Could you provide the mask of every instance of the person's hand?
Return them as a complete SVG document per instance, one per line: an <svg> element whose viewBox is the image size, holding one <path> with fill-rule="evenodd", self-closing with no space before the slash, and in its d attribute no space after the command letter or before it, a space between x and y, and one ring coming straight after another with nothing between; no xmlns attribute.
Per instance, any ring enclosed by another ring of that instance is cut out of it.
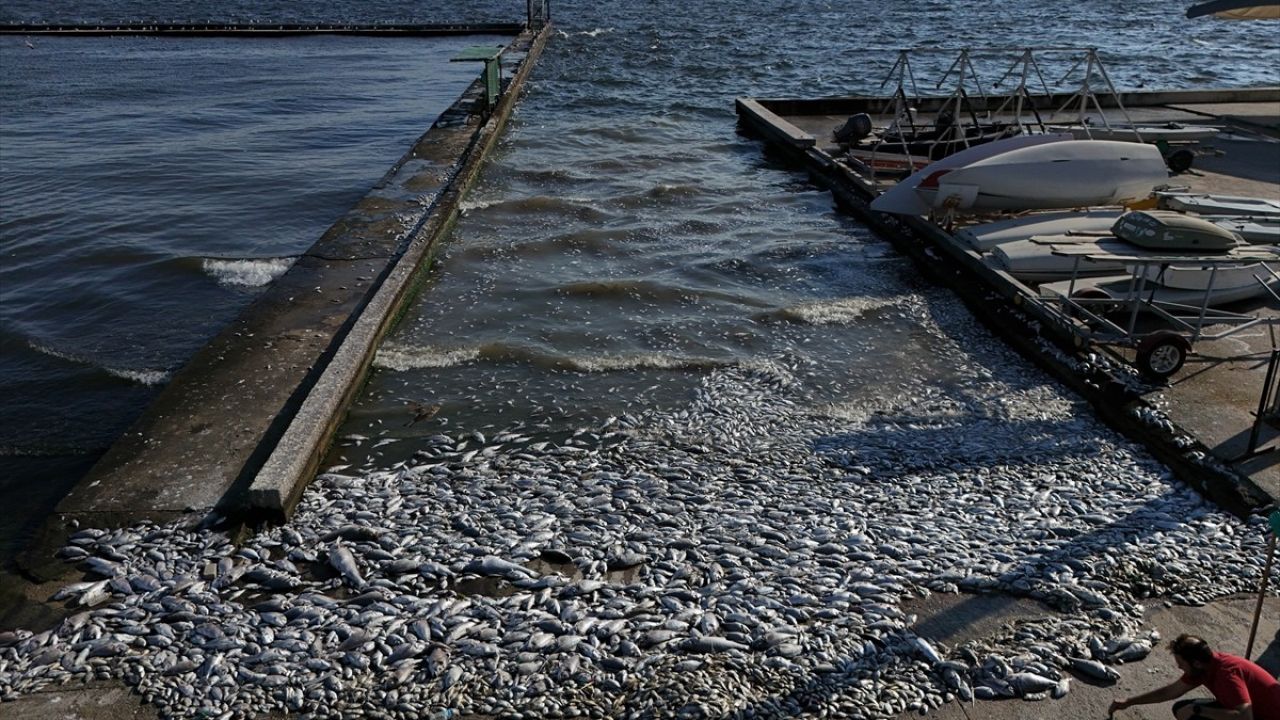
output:
<svg viewBox="0 0 1280 720"><path fill-rule="evenodd" d="M1108 712L1109 717L1113 716L1115 712L1125 709L1130 706L1125 700L1115 700L1110 704Z"/></svg>

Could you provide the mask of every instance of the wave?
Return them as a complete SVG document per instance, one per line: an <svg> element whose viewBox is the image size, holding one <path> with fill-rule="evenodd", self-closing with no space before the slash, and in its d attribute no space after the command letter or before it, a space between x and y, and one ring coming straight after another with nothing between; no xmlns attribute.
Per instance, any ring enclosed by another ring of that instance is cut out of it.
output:
<svg viewBox="0 0 1280 720"><path fill-rule="evenodd" d="M40 343L29 341L28 346L33 350L39 353L75 364L88 366L102 371L112 376L138 384L149 386L154 386L166 383L171 378L171 373L166 370L139 368L122 368L103 365L85 356L49 347Z"/></svg>
<svg viewBox="0 0 1280 720"><path fill-rule="evenodd" d="M842 300L809 302L785 307L757 317L763 320L773 319L812 325L838 325L847 324L859 320L868 313L897 305L900 301L892 299L868 298L847 298Z"/></svg>
<svg viewBox="0 0 1280 720"><path fill-rule="evenodd" d="M522 198L504 199L489 201L480 200L460 203L460 209L465 213L477 210L492 210L519 215L540 215L549 214L569 216L584 221L599 222L610 218L610 214L594 206L594 201L587 198L557 197L541 195Z"/></svg>
<svg viewBox="0 0 1280 720"><path fill-rule="evenodd" d="M88 447L71 445L63 446L55 445L33 444L16 445L0 444L0 457L73 457L89 455L106 451L106 447Z"/></svg>
<svg viewBox="0 0 1280 720"><path fill-rule="evenodd" d="M598 27L590 30L582 31L576 31L570 32L558 29L557 34L562 37L584 36L593 38L601 35L615 32L615 27Z"/></svg>
<svg viewBox="0 0 1280 720"><path fill-rule="evenodd" d="M505 237L493 243L476 243L455 251L462 256L474 259L481 259L519 257L531 258L585 253L594 256L628 256L639 252L630 246L628 241L633 234L633 230L622 228L597 228L593 227L550 237L545 237L514 241Z"/></svg>
<svg viewBox="0 0 1280 720"><path fill-rule="evenodd" d="M638 194L619 196L615 201L620 207L631 209L641 208L673 201L678 201L705 195L706 191L701 187L690 184L658 184Z"/></svg>
<svg viewBox="0 0 1280 720"><path fill-rule="evenodd" d="M249 288L265 286L286 272L296 260L296 257L276 257L278 258L236 259L204 258L202 262L202 270L212 277L222 286L236 288Z"/></svg>
<svg viewBox="0 0 1280 720"><path fill-rule="evenodd" d="M763 306L761 301L744 294L737 294L717 289L681 287L667 283L642 279L600 279L567 283L553 288L557 295L595 299L619 299L642 300L654 302L689 303L701 300L718 300L748 306Z"/></svg>
<svg viewBox="0 0 1280 720"><path fill-rule="evenodd" d="M561 354L528 347L503 343L489 343L476 346L450 349L407 345L387 345L379 351L374 362L375 367L402 372L421 369L451 367L471 362L485 361L490 362L525 363L552 370L592 373L637 370L709 370L736 365L735 361L696 356L680 355L657 352L606 353L594 355Z"/></svg>

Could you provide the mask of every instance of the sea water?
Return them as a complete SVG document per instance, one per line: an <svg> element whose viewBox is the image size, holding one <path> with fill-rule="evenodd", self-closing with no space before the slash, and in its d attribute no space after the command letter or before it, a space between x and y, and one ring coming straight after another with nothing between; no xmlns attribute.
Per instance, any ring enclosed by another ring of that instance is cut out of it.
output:
<svg viewBox="0 0 1280 720"><path fill-rule="evenodd" d="M1180 5L1154 0L1112 2L684 2L655 0L629 3L556 2L551 7L555 31L499 144L416 302L378 354L372 376L327 462L383 467L411 455L423 435L526 423L552 432L590 424L611 415L683 403L706 371L776 360L801 368L810 401L842 403L982 372L945 354L946 343L920 321L950 297L924 286L914 268L796 173L769 160L760 143L737 132L732 100L739 95L806 97L880 91L900 47L932 47L912 59L922 90L946 93L944 73L961 47L1000 48L973 54L980 78L990 90L1021 47L1098 47L1112 80L1123 89L1280 85L1280 54L1269 24L1184 19ZM8 554L202 343L238 313L368 189L475 76L475 66L446 62L459 48L493 38L73 38L0 36L0 504L0 554ZM525 17L525 3L7 2L0 21L515 22ZM1043 54L1046 83L1069 90L1078 50ZM441 405L434 418L413 421L422 405Z"/></svg>

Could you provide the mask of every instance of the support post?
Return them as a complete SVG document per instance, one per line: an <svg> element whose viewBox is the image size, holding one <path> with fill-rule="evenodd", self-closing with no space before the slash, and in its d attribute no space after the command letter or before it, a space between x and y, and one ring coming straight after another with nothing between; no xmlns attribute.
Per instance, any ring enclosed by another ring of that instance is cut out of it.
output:
<svg viewBox="0 0 1280 720"><path fill-rule="evenodd" d="M1280 510L1275 510L1269 518L1270 531L1269 535L1267 557L1260 585L1258 599L1256 604L1245 655L1245 659L1251 659L1253 646L1264 600L1277 544L1277 538L1280 534Z"/></svg>

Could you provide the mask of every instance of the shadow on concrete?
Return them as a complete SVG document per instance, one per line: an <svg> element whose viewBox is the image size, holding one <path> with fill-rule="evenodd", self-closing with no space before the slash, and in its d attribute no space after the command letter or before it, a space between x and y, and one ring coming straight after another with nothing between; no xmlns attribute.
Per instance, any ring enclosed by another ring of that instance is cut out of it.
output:
<svg viewBox="0 0 1280 720"><path fill-rule="evenodd" d="M1277 631L1268 646L1262 650L1261 654L1254 658L1254 662L1261 666L1273 676L1280 676L1280 631ZM1262 637L1257 640L1261 641Z"/></svg>

